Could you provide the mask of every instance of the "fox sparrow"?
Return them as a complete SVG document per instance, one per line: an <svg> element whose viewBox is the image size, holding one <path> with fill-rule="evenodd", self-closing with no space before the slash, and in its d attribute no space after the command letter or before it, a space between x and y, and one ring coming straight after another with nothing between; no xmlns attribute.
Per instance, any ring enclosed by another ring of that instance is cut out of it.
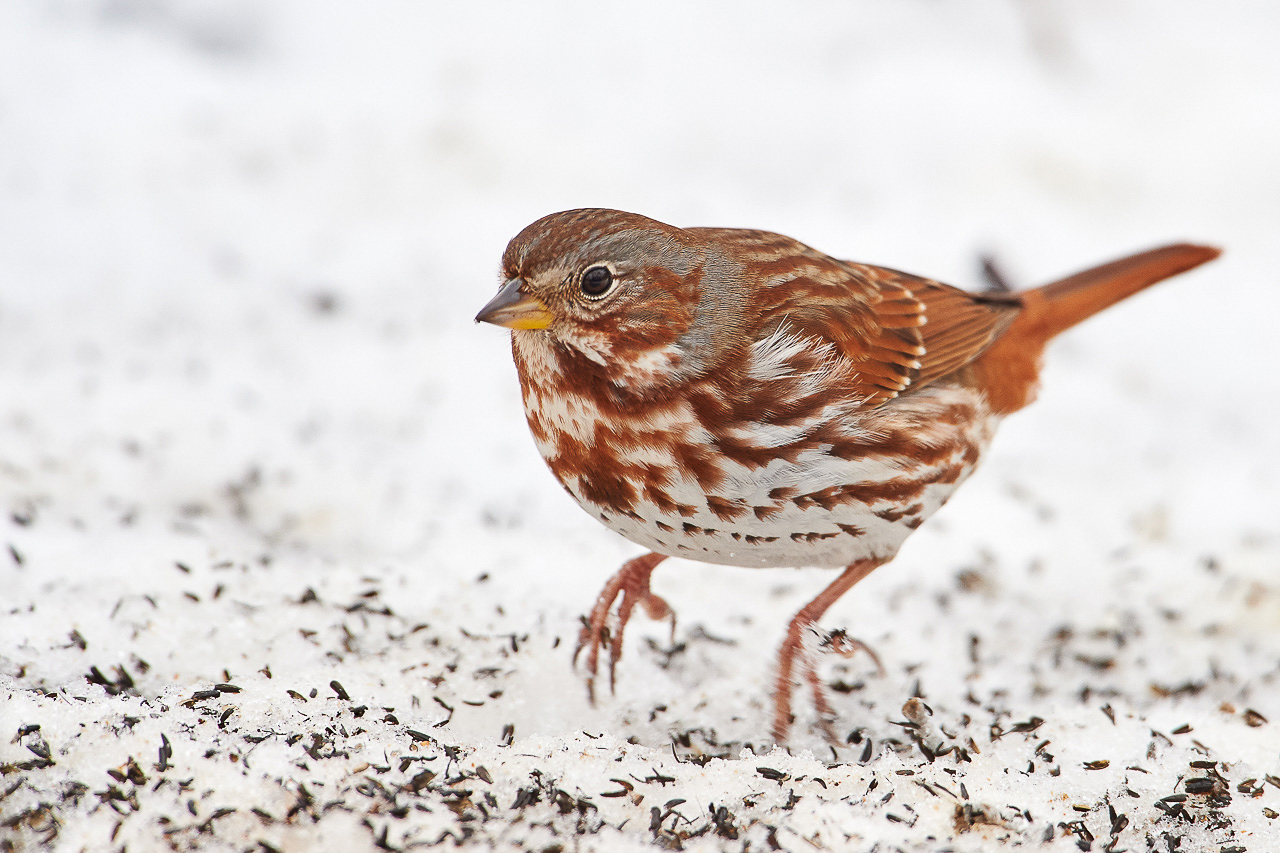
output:
<svg viewBox="0 0 1280 853"><path fill-rule="evenodd" d="M833 567L842 573L792 619L781 647L774 698L773 736L783 741L792 721L791 694L801 680L808 684L827 735L833 714L815 669L814 626L823 613L855 583L893 557L907 536L942 505L974 468L1000 420L1032 400L1043 347L1054 335L1143 288L1217 257L1218 249L1179 243L1143 252L1023 293L973 293L895 270L837 260L780 234L754 230L677 228L631 213L600 208L554 213L528 226L507 246L502 263L503 286L475 319L510 328L527 419L538 448L555 476L580 505L608 527L652 552L627 562L603 589L578 639L593 686L601 647L608 647L611 685L627 622L637 603L654 619L670 615L668 604L649 590L650 574L667 556L746 567ZM844 638L843 650L866 647Z"/></svg>

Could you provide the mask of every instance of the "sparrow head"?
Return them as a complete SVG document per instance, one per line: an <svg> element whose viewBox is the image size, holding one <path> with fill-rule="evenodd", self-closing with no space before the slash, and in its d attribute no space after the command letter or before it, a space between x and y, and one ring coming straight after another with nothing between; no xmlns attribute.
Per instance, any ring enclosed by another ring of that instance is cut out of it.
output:
<svg viewBox="0 0 1280 853"><path fill-rule="evenodd" d="M511 241L503 256L501 289L477 315L476 320L512 328L519 346L552 346L571 357L582 357L597 365L611 382L635 387L686 374L699 366L712 317L700 316L707 262L707 247L691 233L636 214L604 209L581 209L552 214L532 223Z"/></svg>

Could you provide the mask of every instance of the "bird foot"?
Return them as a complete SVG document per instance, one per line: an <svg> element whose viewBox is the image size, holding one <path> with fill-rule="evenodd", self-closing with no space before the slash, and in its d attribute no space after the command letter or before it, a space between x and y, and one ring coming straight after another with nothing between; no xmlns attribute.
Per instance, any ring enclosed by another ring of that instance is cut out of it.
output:
<svg viewBox="0 0 1280 853"><path fill-rule="evenodd" d="M839 744L833 726L835 712L817 673L816 664L820 653L828 649L848 658L862 650L868 653L883 676L884 668L876 654L864 642L848 636L843 630L827 634L818 629L817 621L829 607L854 585L881 564L881 560L868 559L850 564L840 576L795 615L790 624L779 653L778 673L774 696L774 719L772 731L776 743L783 743L793 720L791 709L791 695L800 680L795 675L798 666L800 677L809 685L821 727L828 741L835 746Z"/></svg>
<svg viewBox="0 0 1280 853"><path fill-rule="evenodd" d="M798 619L792 622L779 654L779 676L776 688L773 735L776 742L783 743L794 719L792 712L792 692L802 681L808 685L817 714L819 726L828 742L835 746L843 745L834 728L836 714L817 670L817 664L823 654L832 652L847 658L864 651L875 664L880 675L884 676L885 670L877 654L863 641L850 637L842 629L826 634L813 622L802 621Z"/></svg>
<svg viewBox="0 0 1280 853"><path fill-rule="evenodd" d="M597 675L601 647L608 647L610 692L614 691L616 680L616 665L622 654L622 645L625 628L636 605L640 604L651 619L670 619L673 638L675 629L675 615L665 600L650 591L650 577L655 567L665 559L665 555L651 553L629 561L606 583L590 613L584 619L573 657L575 664L581 651L586 650L587 689L590 702L595 703L595 680Z"/></svg>

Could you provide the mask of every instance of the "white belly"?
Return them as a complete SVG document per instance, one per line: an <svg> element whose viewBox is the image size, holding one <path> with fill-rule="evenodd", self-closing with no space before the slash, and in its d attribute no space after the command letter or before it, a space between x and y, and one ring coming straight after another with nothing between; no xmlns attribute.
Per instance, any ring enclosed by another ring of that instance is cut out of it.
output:
<svg viewBox="0 0 1280 853"><path fill-rule="evenodd" d="M765 518L758 517L754 509L743 517L727 519L713 513L704 499L691 517L673 516L651 503L639 503L635 511L639 518L623 515L600 519L611 529L634 542L656 552L705 562L750 567L843 567L863 558L890 559L914 529L941 506L973 468L969 467L950 483L922 485L919 496L906 504L890 501L863 502L854 500L828 507L813 503L792 500L770 501L762 498L751 505L767 507ZM829 471L851 477L858 475L855 467L833 458L820 459L816 453L812 459L782 467L788 473L803 475ZM583 508L599 517L609 513L576 496ZM761 498L769 491L767 479L750 493ZM712 499L723 499L725 495L712 495Z"/></svg>

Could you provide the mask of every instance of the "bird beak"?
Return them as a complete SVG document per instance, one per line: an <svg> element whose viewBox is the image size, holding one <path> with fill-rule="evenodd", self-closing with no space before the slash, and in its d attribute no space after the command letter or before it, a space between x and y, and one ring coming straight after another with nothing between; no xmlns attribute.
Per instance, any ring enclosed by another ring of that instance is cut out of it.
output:
<svg viewBox="0 0 1280 853"><path fill-rule="evenodd" d="M528 293L522 292L526 282L519 278L514 278L507 281L499 291L481 310L475 317L475 322L486 322L509 328L526 330L547 328L554 318L552 314L541 300Z"/></svg>

